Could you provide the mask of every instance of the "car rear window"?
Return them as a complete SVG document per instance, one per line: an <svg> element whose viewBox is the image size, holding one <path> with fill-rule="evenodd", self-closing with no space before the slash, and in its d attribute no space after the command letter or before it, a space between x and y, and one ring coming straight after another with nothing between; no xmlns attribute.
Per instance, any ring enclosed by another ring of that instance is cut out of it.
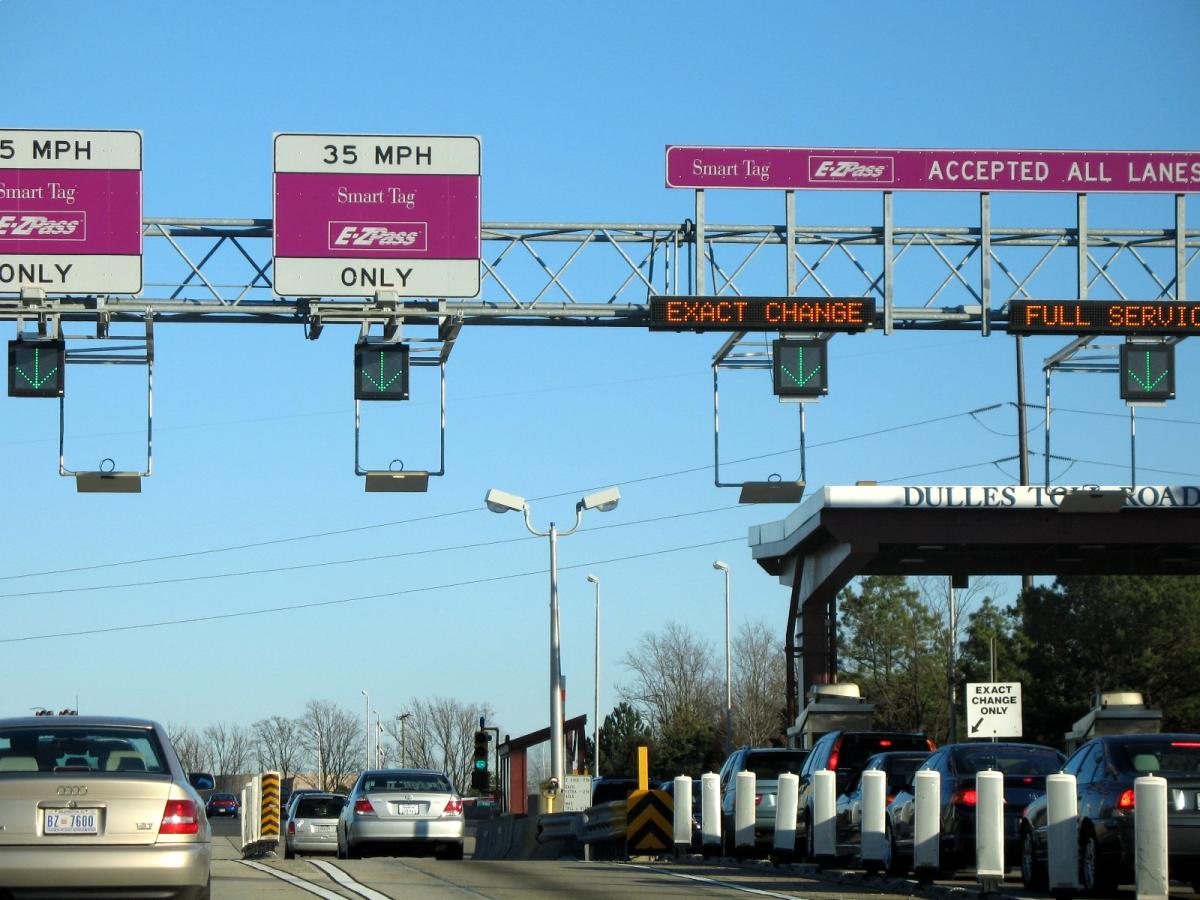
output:
<svg viewBox="0 0 1200 900"><path fill-rule="evenodd" d="M25 772L87 772L126 775L133 772L166 773L168 768L155 734L152 730L114 726L86 726L64 723L60 720L49 720L47 725L40 727L0 728L0 777Z"/></svg>
<svg viewBox="0 0 1200 900"><path fill-rule="evenodd" d="M363 790L368 793L379 792L428 792L453 793L448 779L438 774L406 773L398 773L390 775L383 774L366 777Z"/></svg>
<svg viewBox="0 0 1200 900"><path fill-rule="evenodd" d="M345 799L341 797L325 798L306 797L299 800L295 813L295 818L326 819L333 819L338 817L345 803Z"/></svg>
<svg viewBox="0 0 1200 900"><path fill-rule="evenodd" d="M1126 768L1131 769L1139 774L1184 773L1195 775L1200 772L1200 735L1194 739L1180 740L1131 741L1119 744L1117 752L1125 755L1124 763Z"/></svg>
<svg viewBox="0 0 1200 900"><path fill-rule="evenodd" d="M777 780L781 774L788 773L798 774L808 751L779 751L767 753L758 753L752 752L747 755L746 770L755 773L756 779L769 780Z"/></svg>
<svg viewBox="0 0 1200 900"><path fill-rule="evenodd" d="M884 752L914 750L926 751L930 749L928 741L924 736L907 734L879 735L866 735L847 734L842 737L838 750L837 769L839 774L857 773L870 757L878 753Z"/></svg>
<svg viewBox="0 0 1200 900"><path fill-rule="evenodd" d="M885 768L888 793L897 793L909 784L913 783L915 772L928 756L897 757L887 760Z"/></svg>
<svg viewBox="0 0 1200 900"><path fill-rule="evenodd" d="M1000 771L1007 775L1019 775L1042 776L1058 772L1063 766L1063 756L1049 748L1027 749L992 747L988 745L955 750L955 762L959 772L969 774L989 770Z"/></svg>

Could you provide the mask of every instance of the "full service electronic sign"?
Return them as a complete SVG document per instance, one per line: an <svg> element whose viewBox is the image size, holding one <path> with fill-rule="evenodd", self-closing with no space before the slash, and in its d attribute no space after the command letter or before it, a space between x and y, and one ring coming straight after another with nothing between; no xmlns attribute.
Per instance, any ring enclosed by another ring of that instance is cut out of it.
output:
<svg viewBox="0 0 1200 900"><path fill-rule="evenodd" d="M1200 302L1113 300L1026 300L1010 300L1007 332L1015 334L1054 334L1200 335Z"/></svg>
<svg viewBox="0 0 1200 900"><path fill-rule="evenodd" d="M142 138L138 131L89 131L0 129L0 293L17 293L26 288L42 290L49 294L96 293L135 294L142 290L142 215L141 194Z"/></svg>
<svg viewBox="0 0 1200 900"><path fill-rule="evenodd" d="M667 145L666 150L666 187L699 189L712 188L769 189L975 191L1177 193L1200 193L1200 153L1188 151L1093 151L1083 150L812 148Z"/></svg>
<svg viewBox="0 0 1200 900"><path fill-rule="evenodd" d="M876 308L874 299L859 297L840 298L776 297L657 296L650 298L650 328L658 330L725 331L756 330L781 331L824 331L853 332L862 331L873 326Z"/></svg>
<svg viewBox="0 0 1200 900"><path fill-rule="evenodd" d="M408 297L476 297L480 289L481 200L480 195L481 149L478 137L441 136L277 134L274 147L274 290L280 296L370 297L385 291Z"/></svg>

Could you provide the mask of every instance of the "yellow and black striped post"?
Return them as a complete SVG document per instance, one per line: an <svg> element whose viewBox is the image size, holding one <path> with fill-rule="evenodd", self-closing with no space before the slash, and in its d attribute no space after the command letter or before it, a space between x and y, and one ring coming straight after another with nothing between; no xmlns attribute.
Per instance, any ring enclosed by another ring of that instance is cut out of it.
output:
<svg viewBox="0 0 1200 900"><path fill-rule="evenodd" d="M635 790L629 795L627 813L627 850L630 856L661 853L673 849L673 799L668 792L661 790Z"/></svg>
<svg viewBox="0 0 1200 900"><path fill-rule="evenodd" d="M276 772L269 772L262 774L261 826L260 837L265 842L277 842L281 833L280 823L281 815L280 792L280 774Z"/></svg>

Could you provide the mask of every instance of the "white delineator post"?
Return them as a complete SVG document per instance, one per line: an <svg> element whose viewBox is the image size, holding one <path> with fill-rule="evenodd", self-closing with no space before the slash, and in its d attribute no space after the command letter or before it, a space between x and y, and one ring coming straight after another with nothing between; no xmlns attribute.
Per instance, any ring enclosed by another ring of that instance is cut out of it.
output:
<svg viewBox="0 0 1200 900"><path fill-rule="evenodd" d="M691 843L692 791L692 779L688 776L677 776L673 782L673 840L677 850L682 844L686 849Z"/></svg>
<svg viewBox="0 0 1200 900"><path fill-rule="evenodd" d="M778 783L775 831L773 845L777 854L788 856L794 855L798 805L799 776L793 773L782 773L779 778Z"/></svg>
<svg viewBox="0 0 1200 900"><path fill-rule="evenodd" d="M716 773L706 773L701 776L702 788L702 847L707 848L715 847L719 848L721 844L721 811L720 776Z"/></svg>
<svg viewBox="0 0 1200 900"><path fill-rule="evenodd" d="M993 881L1002 879L1005 871L1004 852L1004 774L999 771L988 770L976 773L976 875L981 882Z"/></svg>
<svg viewBox="0 0 1200 900"><path fill-rule="evenodd" d="M1149 775L1138 777L1134 782L1134 808L1136 893L1138 900L1157 900L1168 897L1170 887L1168 876L1168 827L1167 783L1165 778Z"/></svg>
<svg viewBox="0 0 1200 900"><path fill-rule="evenodd" d="M862 772L861 781L861 801L860 850L863 866L869 870L881 868L884 854L886 791L886 773L879 770L870 770Z"/></svg>
<svg viewBox="0 0 1200 900"><path fill-rule="evenodd" d="M920 880L931 880L938 872L940 865L940 775L937 771L921 770L914 775L913 850L913 862L914 870Z"/></svg>
<svg viewBox="0 0 1200 900"><path fill-rule="evenodd" d="M1051 891L1073 891L1079 889L1078 874L1079 869L1078 854L1079 850L1077 812L1076 780L1074 775L1064 774L1047 775L1047 848L1048 886Z"/></svg>
<svg viewBox="0 0 1200 900"><path fill-rule="evenodd" d="M836 773L827 769L814 772L814 805L812 822L813 832L811 847L817 860L827 860L836 856Z"/></svg>
<svg viewBox="0 0 1200 900"><path fill-rule="evenodd" d="M736 773L735 789L734 842L736 848L753 847L756 812L755 796L756 792L756 777L754 772L745 771Z"/></svg>

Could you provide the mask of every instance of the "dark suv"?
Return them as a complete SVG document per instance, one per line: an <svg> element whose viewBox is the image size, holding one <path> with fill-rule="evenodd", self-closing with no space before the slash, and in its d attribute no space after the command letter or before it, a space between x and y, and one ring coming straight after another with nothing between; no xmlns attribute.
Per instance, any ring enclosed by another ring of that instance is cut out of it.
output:
<svg viewBox="0 0 1200 900"><path fill-rule="evenodd" d="M756 775L755 848L769 852L773 848L779 775L786 773L799 774L808 752L802 749L741 747L728 756L720 771L722 843L725 854L732 856L736 852L734 826L736 776L739 772L750 771Z"/></svg>
<svg viewBox="0 0 1200 900"><path fill-rule="evenodd" d="M924 735L899 732L862 732L834 731L821 736L808 755L800 774L796 841L798 850L803 847L806 858L812 859L814 855L812 822L814 801L814 772L830 769L836 773L835 797L846 791L850 782L872 756L878 753L896 751L932 751L936 749L935 743Z"/></svg>

